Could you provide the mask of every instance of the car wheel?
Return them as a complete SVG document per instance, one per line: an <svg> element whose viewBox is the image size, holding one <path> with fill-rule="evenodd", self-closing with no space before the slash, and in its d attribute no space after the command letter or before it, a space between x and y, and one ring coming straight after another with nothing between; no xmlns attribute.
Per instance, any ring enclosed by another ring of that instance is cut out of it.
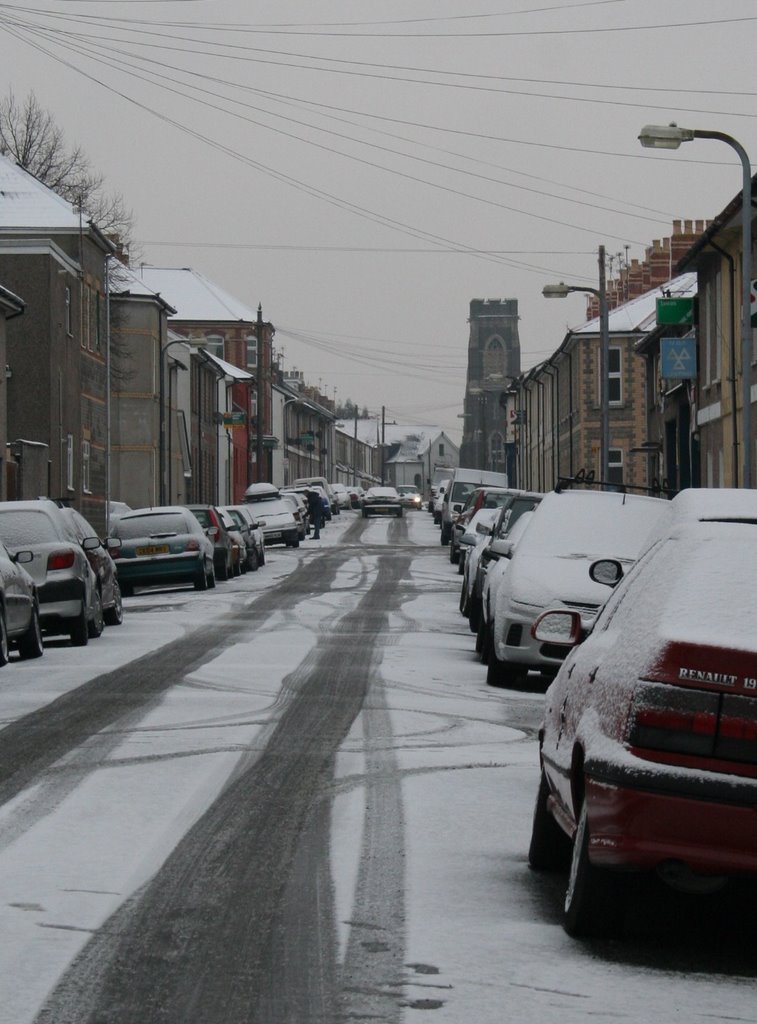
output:
<svg viewBox="0 0 757 1024"><path fill-rule="evenodd" d="M19 653L22 659L30 659L40 657L44 651L40 622L38 605L35 602L32 607L32 618L28 629L24 635L18 640L18 647Z"/></svg>
<svg viewBox="0 0 757 1024"><path fill-rule="evenodd" d="M458 555L458 570L457 568L458 575L464 575L465 571L465 556L463 552L459 552Z"/></svg>
<svg viewBox="0 0 757 1024"><path fill-rule="evenodd" d="M266 558L265 557L265 552L264 550L260 552L258 560L258 565L261 566L265 565Z"/></svg>
<svg viewBox="0 0 757 1024"><path fill-rule="evenodd" d="M470 596L468 607L468 615L470 628L472 632L478 634L479 626L483 619L480 598L476 598L475 594Z"/></svg>
<svg viewBox="0 0 757 1024"><path fill-rule="evenodd" d="M88 644L89 638L89 626L86 607L82 601L82 607L80 613L74 619L70 620L69 631L70 640L74 646L84 646Z"/></svg>
<svg viewBox="0 0 757 1024"><path fill-rule="evenodd" d="M622 926L625 887L621 878L607 870L598 868L591 864L588 854L590 836L586 800L582 804L574 837L568 885L565 897L563 925L568 934L578 937L600 936L609 937L617 934Z"/></svg>
<svg viewBox="0 0 757 1024"><path fill-rule="evenodd" d="M532 869L546 871L560 869L570 862L570 844L568 838L548 810L549 785L542 769L535 807L528 857L529 864Z"/></svg>
<svg viewBox="0 0 757 1024"><path fill-rule="evenodd" d="M235 578L241 576L243 571L241 562L240 558L233 566L233 575Z"/></svg>
<svg viewBox="0 0 757 1024"><path fill-rule="evenodd" d="M122 597L132 597L134 594L134 588L133 584L125 582L121 582L119 585L120 591Z"/></svg>
<svg viewBox="0 0 757 1024"><path fill-rule="evenodd" d="M364 508L362 511L362 518L367 519L368 517L367 511Z"/></svg>
<svg viewBox="0 0 757 1024"><path fill-rule="evenodd" d="M96 639L102 634L105 625L103 612L101 595L99 591L95 591L94 598L94 609L92 617L87 624L88 635L90 639Z"/></svg>
<svg viewBox="0 0 757 1024"><path fill-rule="evenodd" d="M10 653L4 607L0 607L0 667L5 665L9 662Z"/></svg>
<svg viewBox="0 0 757 1024"><path fill-rule="evenodd" d="M207 589L214 589L216 586L216 580L214 564L212 561L208 563L206 576L207 582Z"/></svg>
<svg viewBox="0 0 757 1024"><path fill-rule="evenodd" d="M475 647L482 663L488 664L488 623L484 620L482 614L477 630Z"/></svg>
<svg viewBox="0 0 757 1024"><path fill-rule="evenodd" d="M114 581L113 588L113 605L109 608L104 610L104 620L106 625L111 626L117 626L123 623L123 615L122 592L118 581Z"/></svg>
<svg viewBox="0 0 757 1024"><path fill-rule="evenodd" d="M195 578L193 585L196 591L206 591L209 587L209 577L206 563L203 563L198 574Z"/></svg>
<svg viewBox="0 0 757 1024"><path fill-rule="evenodd" d="M451 541L449 544L449 559L451 564L457 564L459 559L459 552L458 548Z"/></svg>
<svg viewBox="0 0 757 1024"><path fill-rule="evenodd" d="M228 563L225 560L223 564L219 569L219 571L215 574L217 579L223 581L227 581L230 575Z"/></svg>
<svg viewBox="0 0 757 1024"><path fill-rule="evenodd" d="M498 659L494 648L493 635L490 635L490 640L487 665L487 685L502 688L514 688L522 684L527 676L527 669L507 662L503 662Z"/></svg>
<svg viewBox="0 0 757 1024"><path fill-rule="evenodd" d="M466 618L468 614L468 603L469 605L466 582L464 580L461 588L459 600L459 612Z"/></svg>
<svg viewBox="0 0 757 1024"><path fill-rule="evenodd" d="M247 559L247 569L251 572L257 571L259 567L259 561L258 554L256 549L252 549L249 553Z"/></svg>

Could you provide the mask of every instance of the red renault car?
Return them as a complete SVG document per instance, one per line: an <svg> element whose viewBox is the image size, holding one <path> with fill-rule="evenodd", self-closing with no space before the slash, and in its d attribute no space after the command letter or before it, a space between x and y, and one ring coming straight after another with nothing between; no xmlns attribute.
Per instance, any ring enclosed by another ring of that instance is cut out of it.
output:
<svg viewBox="0 0 757 1024"><path fill-rule="evenodd" d="M612 559L594 563L590 571L594 580L615 586L587 638L582 638L580 613L566 608L544 611L532 628L539 640L573 647L547 692L540 741L541 774L528 861L534 870L570 866L564 909L564 928L573 935L612 934L622 927L629 872L654 871L670 885L689 892L714 893L732 876L757 874L757 602L753 593L757 566L757 492L751 490L725 512L710 498L698 512L695 494L670 503L670 513L657 538L619 583L623 567Z"/></svg>

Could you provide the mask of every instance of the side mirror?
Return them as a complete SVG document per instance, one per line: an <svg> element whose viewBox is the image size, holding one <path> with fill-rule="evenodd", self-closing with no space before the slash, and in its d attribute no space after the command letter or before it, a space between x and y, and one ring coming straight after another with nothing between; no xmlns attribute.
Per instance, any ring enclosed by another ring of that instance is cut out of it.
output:
<svg viewBox="0 0 757 1024"><path fill-rule="evenodd" d="M492 527L482 522L478 522L476 526L476 534L482 535L491 536L492 531Z"/></svg>
<svg viewBox="0 0 757 1024"><path fill-rule="evenodd" d="M512 541L505 538L494 538L490 549L493 554L499 557L511 558L515 546Z"/></svg>
<svg viewBox="0 0 757 1024"><path fill-rule="evenodd" d="M536 620L531 627L531 636L541 643L545 643L568 647L575 647L581 641L581 617L579 612L569 610L554 609L543 612Z"/></svg>
<svg viewBox="0 0 757 1024"><path fill-rule="evenodd" d="M623 578L624 572L622 564L618 561L614 559L603 559L593 562L589 569L590 578L595 582L613 588Z"/></svg>
<svg viewBox="0 0 757 1024"><path fill-rule="evenodd" d="M13 561L19 564L28 564L32 562L34 558L33 552L28 550L23 550L16 553L12 558Z"/></svg>
<svg viewBox="0 0 757 1024"><path fill-rule="evenodd" d="M469 532L465 532L460 539L459 543L462 545L471 546L475 546L478 541L478 537L474 534Z"/></svg>
<svg viewBox="0 0 757 1024"><path fill-rule="evenodd" d="M209 526L205 531L206 535L209 539L214 540L218 537L219 533L218 527L213 526Z"/></svg>
<svg viewBox="0 0 757 1024"><path fill-rule="evenodd" d="M256 524L257 528L262 528L266 526L266 521L264 520L258 520Z"/></svg>
<svg viewBox="0 0 757 1024"><path fill-rule="evenodd" d="M85 537L82 542L82 548L86 551L90 551L100 547L102 542L96 537Z"/></svg>
<svg viewBox="0 0 757 1024"><path fill-rule="evenodd" d="M109 537L106 541L106 547L108 551L120 551L122 546L122 542L120 538L113 537Z"/></svg>

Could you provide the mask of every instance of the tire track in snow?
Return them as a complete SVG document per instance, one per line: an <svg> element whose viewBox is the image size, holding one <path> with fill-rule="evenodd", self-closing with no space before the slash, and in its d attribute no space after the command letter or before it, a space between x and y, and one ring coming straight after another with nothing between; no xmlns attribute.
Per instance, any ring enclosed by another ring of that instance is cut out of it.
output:
<svg viewBox="0 0 757 1024"><path fill-rule="evenodd" d="M246 770L238 770L222 794L181 841L152 880L105 924L76 960L37 1019L38 1024L126 1024L148 1019L151 1024L274 1024L343 1021L339 979L334 960L334 918L327 856L328 816L325 812L334 789L334 756L361 710L377 662L373 640L386 621L387 604L401 599L399 583L407 575L410 553L381 557L377 582L289 678L290 700L273 729L265 749ZM402 819L398 781L385 782L376 771L358 899L359 913L374 916L382 937L372 951L363 944L360 954L388 954L373 959L369 997L396 1005L385 1021L398 1019L404 940L403 876L394 865L402 855ZM368 718L368 736L383 734L388 725L381 712ZM389 844L395 851L379 872L370 863ZM356 645L354 633L365 637Z"/></svg>

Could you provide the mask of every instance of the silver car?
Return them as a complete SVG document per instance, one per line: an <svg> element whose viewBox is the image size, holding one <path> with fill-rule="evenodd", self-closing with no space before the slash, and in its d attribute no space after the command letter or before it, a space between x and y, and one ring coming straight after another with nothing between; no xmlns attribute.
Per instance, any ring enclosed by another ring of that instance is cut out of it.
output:
<svg viewBox="0 0 757 1024"><path fill-rule="evenodd" d="M11 646L16 646L22 659L35 658L44 654L39 613L39 603L34 582L23 566L31 562L33 556L31 551L20 551L14 558L0 543L0 666L8 663Z"/></svg>
<svg viewBox="0 0 757 1024"><path fill-rule="evenodd" d="M32 555L31 560L24 562L24 567L36 584L42 630L52 634L68 634L73 644L80 646L86 645L89 639L99 636L103 627L103 610L94 574L87 557L86 550L102 546L97 536L84 538L81 544L72 539L60 508L52 500L39 500L0 502L0 538L12 556L28 550Z"/></svg>

